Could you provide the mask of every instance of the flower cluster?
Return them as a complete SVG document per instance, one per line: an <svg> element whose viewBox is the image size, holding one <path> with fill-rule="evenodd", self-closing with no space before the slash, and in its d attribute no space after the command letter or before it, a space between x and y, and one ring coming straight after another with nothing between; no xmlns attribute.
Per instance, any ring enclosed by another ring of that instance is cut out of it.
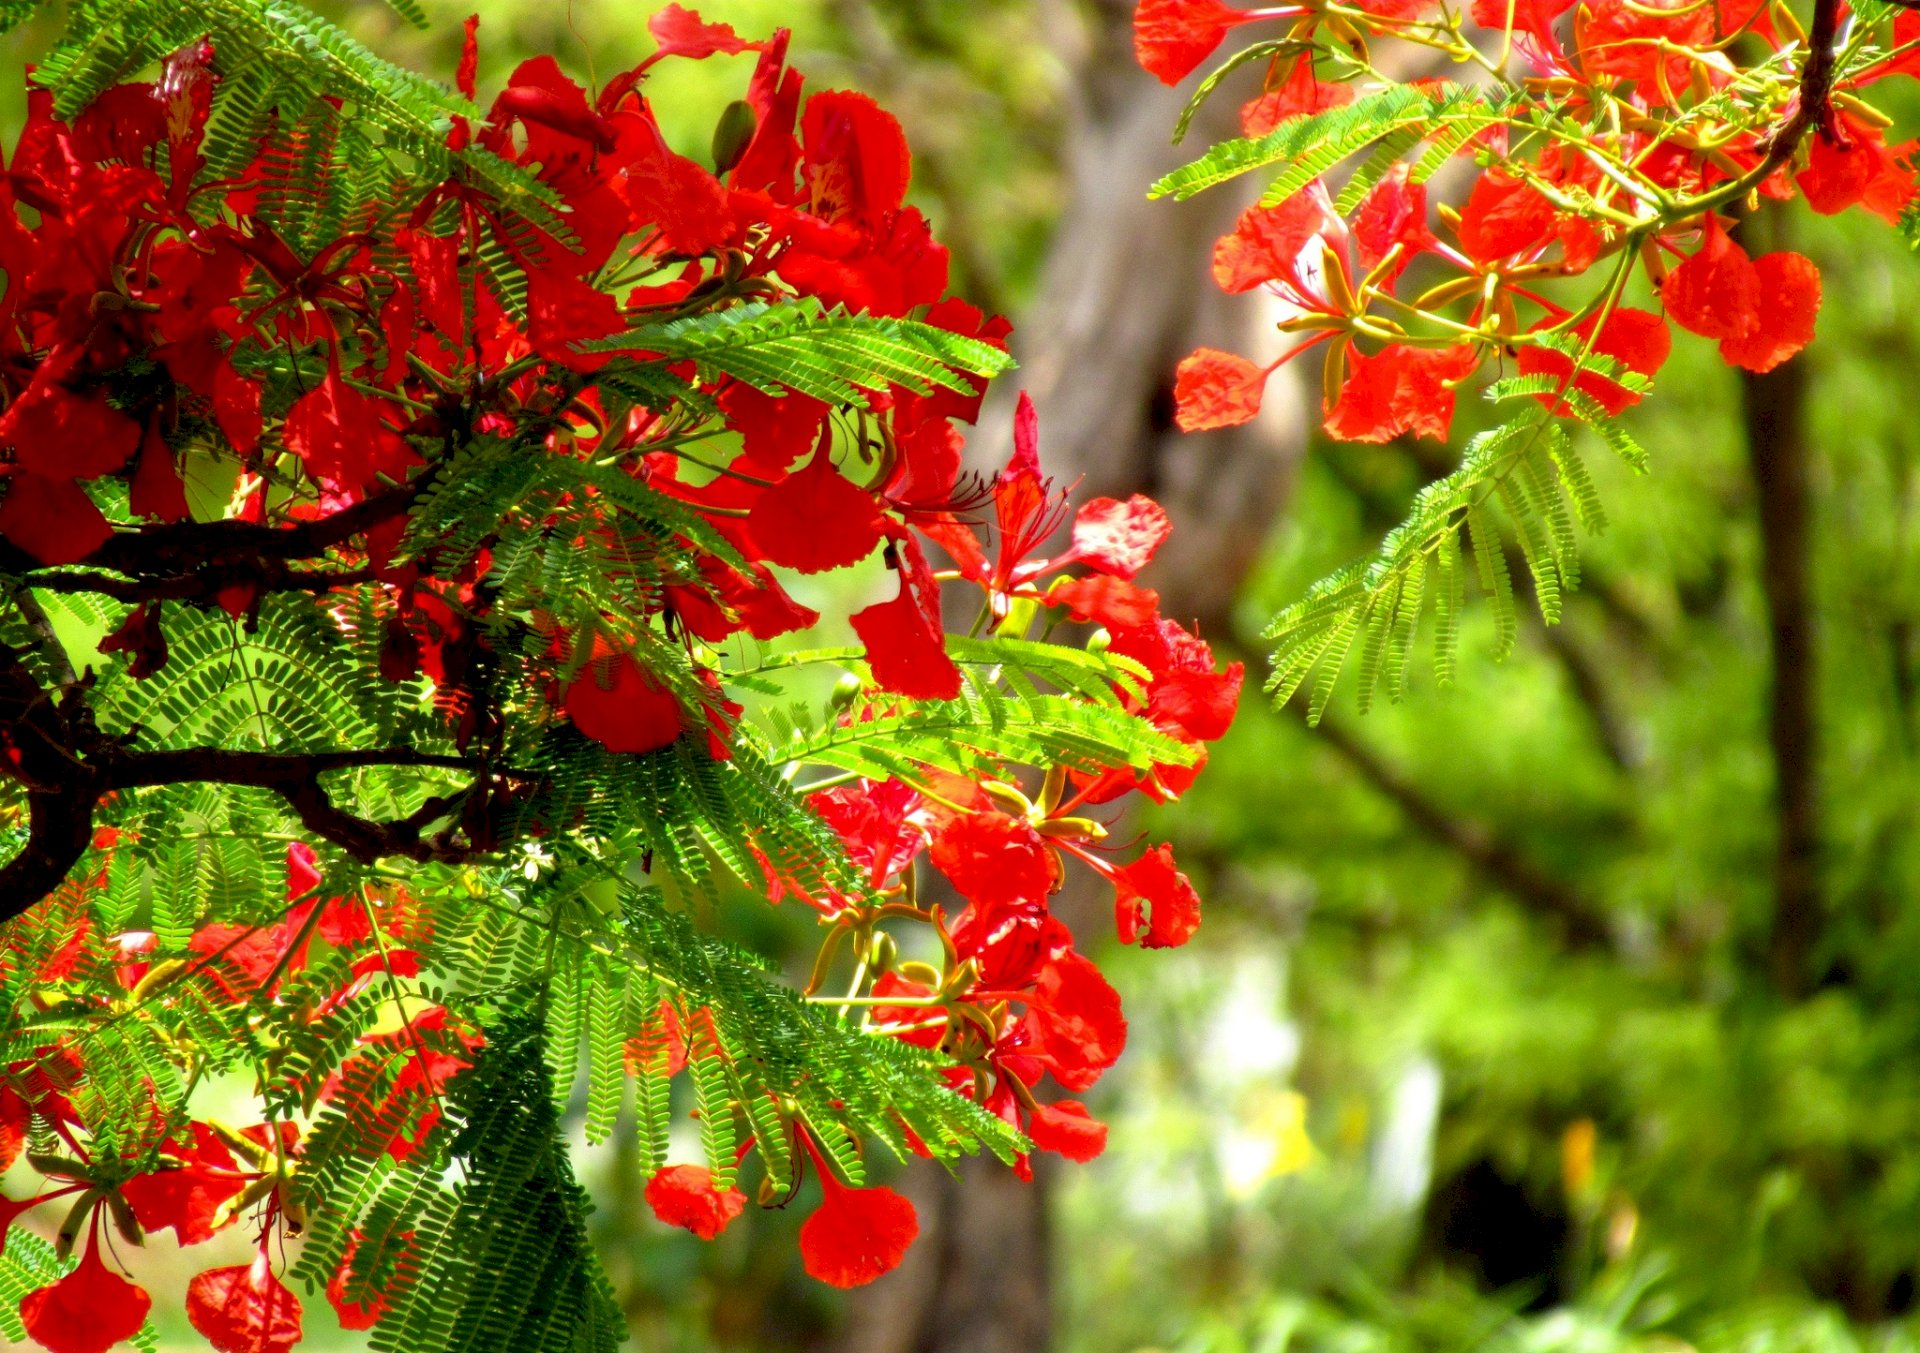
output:
<svg viewBox="0 0 1920 1353"><path fill-rule="evenodd" d="M96 675L0 648L0 764L19 855L0 869L0 966L50 1019L0 1077L0 1167L25 1154L44 1182L0 1217L72 1197L57 1248L79 1264L21 1302L27 1334L52 1353L99 1353L139 1329L150 1305L113 1245L168 1226L188 1245L243 1222L258 1229L255 1262L200 1273L185 1295L191 1322L219 1349L282 1350L300 1339L302 1306L279 1273L312 1216L317 1122L345 1116L362 1157L426 1160L444 1137L446 1090L487 1054L485 1022L435 993L436 897L468 897L459 870L487 866L538 877L588 814L539 768L548 752L717 766L761 756L729 658L822 621L782 580L867 564L884 594L846 617L859 640L837 719L849 731L928 703L978 698L949 644L941 592L979 603L972 631L1040 654L1069 636L1101 655L1094 699L1155 753L1105 755L1089 740L1054 765L972 755L970 776L902 756L891 779L847 773L800 788L852 868L795 870L745 839L726 846L763 867L766 895L818 909L824 940L809 1000L878 1042L931 1050L928 1073L1041 1148L1088 1160L1106 1133L1077 1100L1039 1097L1043 1077L1078 1095L1116 1061L1126 1037L1118 996L1049 905L1073 860L1112 887L1119 938L1157 948L1185 943L1199 925L1199 898L1166 846L1119 852L1099 816L1124 795L1178 796L1232 720L1241 682L1137 580L1170 529L1149 499L1069 501L1040 471L1035 411L1021 398L1012 461L990 481L962 474L962 443L1010 329L947 293L947 255L907 197L911 160L898 123L862 94L805 90L782 33L758 42L671 5L648 22L658 50L591 96L547 58L523 63L483 115L449 119L445 179L379 194L319 232L297 208L304 143L266 145L217 174L222 51L202 41L170 55L157 80L112 87L68 120L40 87L0 188L0 564L38 651L65 654L33 594L95 597L108 631L80 661L136 684L166 678L199 617L226 613L238 637L284 596L314 597L313 622L369 656L347 689L417 696L416 746L331 747L330 729L280 745L250 724L229 745L159 746L89 705ZM228 899L210 915L160 918L154 872L170 834L208 830L209 799L141 797L196 784L278 805L288 832L285 897ZM774 1114L823 1199L800 1234L807 1271L838 1286L866 1282L893 1266L917 1229L910 1204L883 1187L854 1187L813 1122L781 1103ZM701 359L702 320L781 314L859 323L845 344L886 340L896 376L859 380ZM719 122L709 166L669 147L644 93L656 62L752 55L747 92ZM190 1101L210 1061L195 1013L211 1000L239 1013L264 1121L235 1129L199 1114ZM630 1067L667 1074L729 1052L700 1002L673 996L625 1031ZM662 1220L713 1237L747 1201L697 1164L656 1170L645 1194ZM367 1329L417 1272L383 1235L381 1272L356 1270L357 1231L325 1288L344 1325ZM101 1029L146 1030L177 1078L119 1075L101 1091ZM526 475L496 522L449 514L477 464ZM345 777L390 767L459 778L442 792L346 798ZM475 99L478 23L470 20L457 83ZM931 901L923 855L954 895Z"/></svg>
<svg viewBox="0 0 1920 1353"><path fill-rule="evenodd" d="M1023 1131L1035 1146L1084 1163L1103 1150L1107 1129L1071 1097L1043 1103L1034 1092L1045 1077L1071 1093L1087 1091L1120 1056L1127 1034L1119 996L1048 905L1074 860L1112 887L1118 939L1150 948L1181 946L1200 925L1200 899L1165 843L1118 863L1095 811L1135 789L1161 801L1178 795L1198 773L1207 744L1226 734L1244 677L1239 662L1220 670L1205 642L1159 613L1156 593L1133 582L1170 530L1162 509L1145 498L1089 500L1074 511L1067 549L1046 559L1031 556L1069 518L1068 497L1040 475L1035 410L1023 394L1017 411L1013 455L990 490L998 545L991 559L974 532L951 520L932 528L958 565L951 575L977 585L998 628L1024 633L1032 624L1096 623L1113 651L1135 662L1145 679L1126 696L1131 708L1193 756L1189 762L1091 774L1054 766L1031 794L1011 778L973 780L935 771L883 781L860 778L813 792L809 803L841 839L871 891L870 898L806 895L826 930L807 995L823 1004L861 1013L861 1028L942 1053L951 1087ZM884 1187L850 1190L837 1186L810 1144L825 1185L825 1200L800 1234L807 1272L837 1286L865 1283L894 1267L917 1232L910 1203ZM647 1195L658 1216L711 1239L745 1206L738 1190L715 1190L707 1169L684 1165L657 1176ZM883 926L927 926L939 942L931 962L901 958L904 939ZM923 858L944 878L958 905L932 901L920 880ZM845 996L820 994L842 957L853 965ZM1032 1178L1025 1155L1015 1161L1021 1178Z"/></svg>
<svg viewBox="0 0 1920 1353"><path fill-rule="evenodd" d="M189 1320L218 1350L286 1349L302 1338L302 1304L275 1272L275 1255L303 1233L306 1207L290 1194L302 1157L302 1128L285 1117L237 1129L209 1118L173 1121L157 1093L146 1105L148 1148L136 1158L88 1110L86 1044L52 1043L12 1067L0 1095L0 1170L12 1166L33 1141L45 1143L28 1158L49 1187L22 1200L0 1199L0 1220L10 1229L28 1210L70 1198L56 1236L60 1254L78 1249L81 1261L61 1278L25 1294L18 1309L27 1335L54 1353L101 1353L140 1331L152 1304L148 1293L108 1265L112 1236L139 1247L147 1234L172 1229L179 1245L194 1246L237 1224L256 1226L258 1251L252 1263L206 1269L189 1282L184 1299ZM268 926L204 925L190 936L189 957L154 961L156 934L124 931L95 944L81 887L60 895L61 914L13 935L7 968L31 963L31 981L42 991L115 993L81 996L101 1022L134 1017L146 1003L163 1001L192 972L238 1003L259 998L292 1004L299 1020L317 1028L350 1004L385 998L390 1019L358 1036L341 1064L311 1084L298 1084L304 1068L287 1068L282 1088L317 1105L344 1108L372 1127L380 1148L399 1161L414 1155L439 1119L442 1092L484 1042L484 1034L413 990L432 921L402 889L328 897L309 847L296 842L287 849L288 905L280 920ZM352 1254L326 1292L345 1328L368 1329L381 1313L380 1301L351 1301L345 1294ZM339 958L329 981L309 982L310 960L319 949ZM105 828L97 848L108 858L118 843ZM58 948L36 947L31 932L59 938Z"/></svg>
<svg viewBox="0 0 1920 1353"><path fill-rule="evenodd" d="M1839 24L1843 4L1822 0L1807 31L1784 4L1742 0L1641 3L1637 0L1484 0L1457 7L1430 0L1330 0L1243 11L1213 0L1140 0L1134 20L1139 62L1169 85L1183 80L1241 25L1270 25L1274 46L1262 91L1240 110L1248 145L1300 136L1316 148L1392 85L1369 63L1369 39L1399 38L1474 70L1472 86L1423 81L1396 88L1429 96L1392 127L1392 166L1336 200L1323 178L1249 209L1214 251L1213 278L1226 292L1268 291L1283 307L1280 329L1302 337L1270 364L1203 348L1179 366L1177 421L1189 431L1236 425L1256 415L1268 375L1306 350L1325 344L1323 423L1328 436L1350 442L1449 436L1456 390L1487 364L1515 361L1519 375L1553 377L1560 389L1537 394L1557 414L1599 421L1635 403L1670 351L1669 323L1717 342L1728 364L1761 374L1789 359L1812 339L1821 298L1819 272L1805 256L1784 251L1753 256L1728 219L1797 196L1822 215L1859 207L1896 222L1915 197L1914 144L1887 144L1888 118L1864 101L1874 82L1913 70L1920 15ZM1454 159L1472 159L1476 171L1458 206L1429 204L1426 179ZM1636 272L1644 276L1660 310L1624 304ZM1558 283L1600 277L1563 303L1551 295Z"/></svg>

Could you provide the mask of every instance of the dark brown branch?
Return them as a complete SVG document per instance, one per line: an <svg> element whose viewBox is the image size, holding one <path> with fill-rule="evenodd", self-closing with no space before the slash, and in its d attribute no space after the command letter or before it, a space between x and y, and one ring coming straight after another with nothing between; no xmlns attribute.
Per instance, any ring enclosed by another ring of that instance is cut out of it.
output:
<svg viewBox="0 0 1920 1353"><path fill-rule="evenodd" d="M1503 891L1527 908L1553 922L1570 948L1598 947L1610 941L1605 920L1566 883L1547 874L1510 842L1500 839L1481 823L1449 813L1332 718L1323 718L1315 732L1373 787L1398 806L1414 826L1461 857Z"/></svg>
<svg viewBox="0 0 1920 1353"><path fill-rule="evenodd" d="M1754 176L1757 181L1788 160L1809 131L1817 129L1824 135L1830 135L1833 128L1831 98L1835 69L1835 54L1842 0L1815 0L1807 41L1808 52L1801 74L1799 91L1781 122L1771 131L1765 141L1766 153Z"/></svg>
<svg viewBox="0 0 1920 1353"><path fill-rule="evenodd" d="M352 538L407 512L431 477L430 470L406 484L317 519L278 526L232 520L170 523L117 532L80 563L89 568L117 599L137 601L162 596L192 596L214 579L222 586L237 582L258 582L273 590L303 590L302 576L287 566L295 561L320 559ZM41 562L10 543L0 539L0 570L21 577L41 572ZM132 590L105 577L108 572L147 582ZM32 585L56 587L58 575L44 575Z"/></svg>
<svg viewBox="0 0 1920 1353"><path fill-rule="evenodd" d="M6 770L28 790L29 838L22 850L0 869L0 921L13 919L55 891L91 845L94 814L102 798L115 791L184 783L205 783L264 789L282 797L310 831L366 863L389 856L458 862L486 853L479 845L455 842L450 831L428 839L426 829L455 812L465 794L483 790L492 775L483 761L399 747L288 754L211 748L134 752L98 732L84 698L84 683L68 682L55 691L43 689L20 654L7 651L0 659L0 732L14 756ZM390 822L369 821L339 808L321 782L331 772L377 766L447 769L475 773L473 789L432 798L406 818Z"/></svg>
<svg viewBox="0 0 1920 1353"><path fill-rule="evenodd" d="M148 752L120 752L109 757L106 789L140 788L187 782L207 782L280 791L335 771L379 766L477 771L485 767L473 758L424 753L408 748L356 749L304 754L289 754L210 748Z"/></svg>
<svg viewBox="0 0 1920 1353"><path fill-rule="evenodd" d="M369 569L334 571L296 571L277 560L262 560L255 563L205 564L191 573L141 580L93 571L35 572L21 579L28 587L56 593L86 593L134 604L164 600L207 600L229 587L248 586L260 593L293 592L324 592L373 580L376 575Z"/></svg>

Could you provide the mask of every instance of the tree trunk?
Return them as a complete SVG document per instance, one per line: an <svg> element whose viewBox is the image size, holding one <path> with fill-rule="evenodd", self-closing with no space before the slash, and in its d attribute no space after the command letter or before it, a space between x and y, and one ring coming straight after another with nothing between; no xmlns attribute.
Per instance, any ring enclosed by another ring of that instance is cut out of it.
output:
<svg viewBox="0 0 1920 1353"><path fill-rule="evenodd" d="M1768 715L1769 744L1773 762L1776 839L1772 875L1774 902L1767 948L1767 965L1776 991L1788 1000L1803 998L1817 984L1816 959L1826 911L1819 878L1818 736L1816 651L1810 577L1812 489L1809 480L1810 449L1807 422L1809 370L1804 358L1796 358L1765 374L1742 373L1743 417L1762 548L1761 581L1766 606L1771 674ZM1755 254L1764 252L1754 236L1781 225L1777 212L1743 222L1740 233Z"/></svg>
<svg viewBox="0 0 1920 1353"><path fill-rule="evenodd" d="M1774 906L1768 945L1769 966L1776 989L1789 1000L1806 995L1815 981L1813 965L1825 914L1818 879L1818 732L1815 708L1815 651L1809 579L1809 533L1810 497L1806 419L1807 379L1805 363L1797 358L1767 374L1743 377L1743 406L1762 545L1761 579L1766 600L1771 671L1768 723L1775 778L1776 843L1773 870Z"/></svg>

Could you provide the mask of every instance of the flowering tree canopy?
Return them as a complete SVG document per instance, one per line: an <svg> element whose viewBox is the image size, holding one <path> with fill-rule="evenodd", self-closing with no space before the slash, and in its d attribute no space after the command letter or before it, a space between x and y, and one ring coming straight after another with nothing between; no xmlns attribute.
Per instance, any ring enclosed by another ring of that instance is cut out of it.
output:
<svg viewBox="0 0 1920 1353"><path fill-rule="evenodd" d="M1033 407L1019 402L1011 461L989 480L962 474L962 432L1006 358L1008 325L947 294L947 254L907 199L912 161L897 122L862 94L807 88L780 33L752 40L673 5L648 21L657 51L591 94L542 57L480 103L475 21L452 89L391 66L282 0L199 7L81 3L32 75L28 124L8 156L0 215L0 583L1 1167L28 1162L39 1189L2 1201L7 1335L59 1353L95 1353L139 1332L154 1298L139 1285L142 1234L171 1228L185 1246L245 1226L257 1259L200 1273L183 1294L190 1321L219 1350L290 1348L316 1295L381 1349L603 1348L626 1332L587 1240L560 1113L583 1078L587 1140L637 1132L645 1197L661 1220L711 1239L746 1207L818 1198L799 1238L807 1272L846 1287L893 1268L918 1229L907 1200L868 1179L865 1155L994 1153L1025 1176L1033 1150L1091 1159L1106 1133L1076 1100L1121 1054L1120 998L1048 904L1069 868L1107 880L1122 941L1178 946L1200 925L1199 899L1166 846L1116 848L1102 823L1126 795L1177 796L1231 721L1241 682L1136 579L1169 531L1148 499L1069 501L1043 474ZM668 146L646 97L657 62L737 58L742 85L701 160ZM818 916L820 956L803 990L695 922L713 908L769 901ZM697 1119L703 1159L668 1163L676 1081ZM211 1087L242 1088L254 1121L218 1122L204 1107ZM15 1223L31 1206L64 1208L53 1245Z"/></svg>
<svg viewBox="0 0 1920 1353"><path fill-rule="evenodd" d="M1265 83L1240 112L1243 133L1162 179L1154 193L1182 199L1252 172L1275 175L1212 256L1213 279L1227 292L1269 292L1292 343L1271 363L1204 348L1179 365L1176 419L1188 431L1242 424L1257 414L1267 377L1311 348L1324 348L1322 426L1340 442L1449 437L1459 388L1484 369L1496 376L1483 389L1506 419L1471 440L1458 470L1428 487L1376 557L1332 574L1276 619L1273 691L1284 702L1311 678L1310 717L1317 720L1353 652L1362 708L1383 682L1396 699L1407 688L1409 648L1431 600L1438 680L1452 681L1468 544L1479 584L1492 599L1501 650L1515 637L1513 586L1501 534L1515 537L1548 624L1579 577L1574 526L1598 531L1606 521L1570 426L1584 424L1637 469L1647 458L1617 418L1645 396L1679 329L1713 342L1726 363L1754 374L1770 372L1812 341L1821 302L1820 274L1800 253L1756 251L1738 223L1767 204L1801 199L1819 214L1866 210L1915 235L1913 144L1888 145L1890 118L1870 101L1881 82L1920 71L1920 14L1876 0L1815 0L1805 20L1779 0L1339 0L1241 10L1213 0L1140 0L1134 22L1140 63L1169 85L1182 81L1241 30L1264 34L1199 83L1196 105L1234 68L1262 62ZM1394 79L1373 63L1382 43L1437 69L1454 67L1460 78ZM1428 203L1429 180L1463 173L1455 205Z"/></svg>

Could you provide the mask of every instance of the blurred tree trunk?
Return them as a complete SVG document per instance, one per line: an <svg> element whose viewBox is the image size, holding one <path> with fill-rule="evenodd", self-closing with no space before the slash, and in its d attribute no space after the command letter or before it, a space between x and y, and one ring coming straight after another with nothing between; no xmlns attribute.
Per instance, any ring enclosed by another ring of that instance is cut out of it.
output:
<svg viewBox="0 0 1920 1353"><path fill-rule="evenodd" d="M1039 406L1043 468L1062 485L1082 481L1076 497L1149 493L1167 507L1176 531L1142 580L1160 590L1164 612L1216 638L1228 638L1231 606L1285 498L1307 429L1303 397L1287 372L1274 377L1262 417L1247 428L1189 437L1171 428L1171 382L1178 360L1202 342L1270 359L1279 337L1247 298L1227 299L1210 283L1211 246L1244 203L1224 192L1186 204L1147 201L1146 185L1194 152L1168 142L1183 99L1137 69L1131 53L1130 2L1105 0L1090 9L1086 27L1049 46L1078 54L1065 151L1069 201L1046 260L1038 297L1017 322L1013 348L1022 368L1000 384L968 451L974 469L996 470L1008 453L1013 398L1024 388ZM923 1235L899 1271L853 1295L837 1353L1038 1353L1052 1345L1053 1299L1048 1208L1053 1162L1038 1157L1035 1182L1024 1185L995 1160L968 1160L955 1177L917 1162L902 1185L919 1210ZM1055 910L1091 947L1111 924L1111 896L1079 870L1055 901ZM1232 134L1236 103L1229 93L1193 129L1199 146Z"/></svg>
<svg viewBox="0 0 1920 1353"><path fill-rule="evenodd" d="M1775 990L1787 1000L1803 998L1817 983L1816 960L1826 914L1819 879L1818 737L1813 599L1811 594L1810 451L1807 417L1809 369L1803 356L1763 374L1742 373L1743 415L1762 551L1760 579L1766 606L1770 660L1768 727L1773 764L1776 837L1773 876L1774 903L1767 945L1767 964ZM1739 233L1755 256L1782 246L1784 220L1777 211L1744 222Z"/></svg>

